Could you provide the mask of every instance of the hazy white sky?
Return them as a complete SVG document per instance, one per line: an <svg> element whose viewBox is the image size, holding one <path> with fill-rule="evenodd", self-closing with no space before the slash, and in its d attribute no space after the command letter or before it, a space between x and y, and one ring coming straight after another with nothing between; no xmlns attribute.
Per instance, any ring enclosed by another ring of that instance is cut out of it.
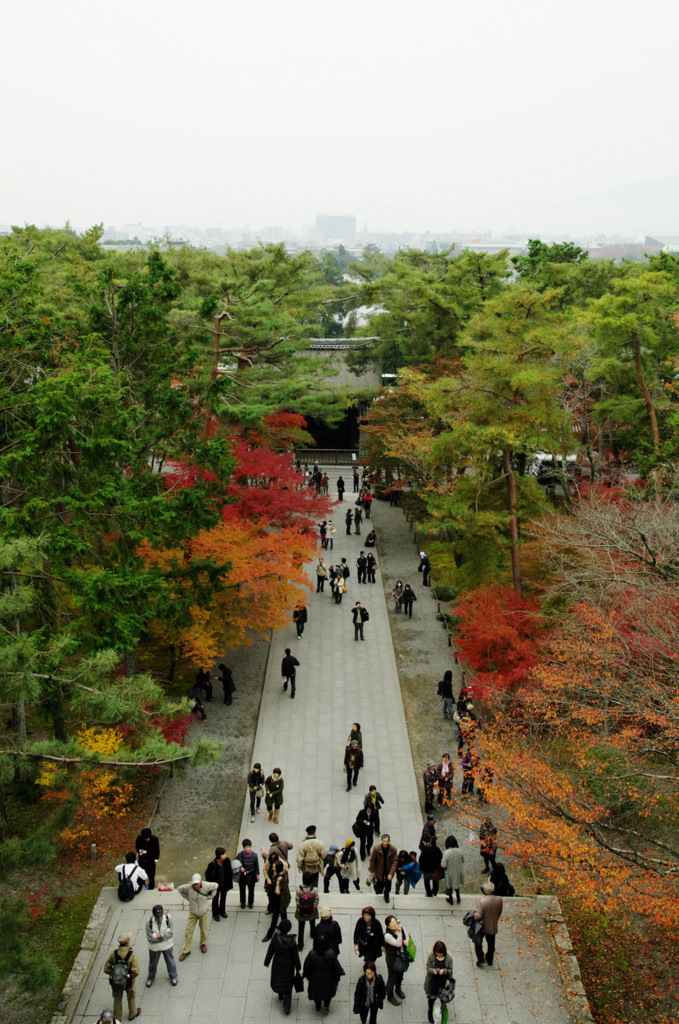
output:
<svg viewBox="0 0 679 1024"><path fill-rule="evenodd" d="M537 229L552 207L629 182L679 175L679 133L677 129L679 2L669 0L569 0L564 4L540 0L387 0L327 2L264 0L120 0L107 4L85 0L21 0L4 9L0 87L3 156L0 165L0 223L106 223L303 226L320 213L352 213L372 230ZM663 230L642 211L626 209L630 222L620 230ZM664 230L679 230L676 202Z"/></svg>

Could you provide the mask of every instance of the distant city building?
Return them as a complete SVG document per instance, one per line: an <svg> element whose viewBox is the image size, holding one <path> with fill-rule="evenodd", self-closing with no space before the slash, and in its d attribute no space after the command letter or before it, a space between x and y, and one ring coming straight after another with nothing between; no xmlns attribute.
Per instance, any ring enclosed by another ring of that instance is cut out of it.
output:
<svg viewBox="0 0 679 1024"><path fill-rule="evenodd" d="M352 215L317 215L316 220L316 233L318 241L335 241L353 244L356 238L356 218Z"/></svg>

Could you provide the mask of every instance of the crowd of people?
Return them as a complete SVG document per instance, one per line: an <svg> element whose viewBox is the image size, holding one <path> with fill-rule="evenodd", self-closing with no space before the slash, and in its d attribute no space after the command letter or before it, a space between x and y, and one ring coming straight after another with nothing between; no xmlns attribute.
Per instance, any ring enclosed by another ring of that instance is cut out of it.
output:
<svg viewBox="0 0 679 1024"><path fill-rule="evenodd" d="M460 780L460 798L476 793L481 804L493 779L492 769L477 757L475 739L479 725L469 688L463 687L456 701L450 671L437 686L445 718L455 723L459 768L446 751L438 763L429 760L423 779L427 818L416 850L398 849L381 827L385 800L374 783L366 787L348 837L327 845L310 824L294 856L300 884L290 886L290 860L293 844L270 831L269 846L256 850L246 836L233 860L221 845L204 871L176 889L189 907L179 962L191 957L195 930L198 925L200 953L207 954L210 916L215 925L227 917L227 894L236 889L242 910L254 908L256 887L262 883L267 899L268 925L261 941L268 945L263 965L270 968L270 985L289 1015L293 992L305 992L317 1011L329 1009L345 971L341 963L342 931L326 901L335 878L340 896L360 890L362 873L375 898L389 905L392 893L406 895L422 881L426 896L434 900L442 889L449 905L459 904L465 880L465 857L454 834L448 834L441 845L433 807L448 808L457 795L456 774ZM417 954L407 930L395 914L387 914L382 924L373 905L364 906L353 929L353 951L364 963L354 991L353 1010L363 1023L374 1024L386 1001L397 1006L406 998L402 980ZM477 967L492 967L503 898L515 894L502 863L497 860L497 829L487 816L479 828L479 849L488 878L476 910L465 923L475 947ZM120 1019L125 994L130 1021L140 1015L134 983L141 969L129 935L122 932L104 967L111 980L114 1005L99 1018L103 1022ZM144 829L118 871L120 898L131 898L143 888L153 889L160 845L150 829ZM160 902L153 907L145 927L149 956L146 986L153 986L162 953L172 987L178 985L178 971L174 956L174 926L171 916ZM284 801L284 779L279 766L266 773L256 761L247 776L247 796L251 823L266 808L269 821L278 826ZM431 1022L437 999L443 1006L454 996L453 960L443 941L437 940L425 958L423 984ZM358 787L365 766L360 722L353 722L346 743L343 763L347 793ZM351 571L346 558L328 567L321 553L316 566L317 593L324 592L326 580L336 604L347 592ZM376 533L372 527L356 560L357 586L376 583ZM363 516L370 518L372 495L367 481L360 485L358 471L353 472L356 510L347 509L347 535L353 526L359 536ZM204 719L206 704L214 700L210 673L201 668L190 695ZM416 596L411 585L398 581L392 592L396 609L411 617ZM296 671L300 663L286 647L281 669L284 690L296 696ZM363 628L370 615L358 600L352 608L355 641L364 640ZM292 611L297 638L302 640L310 616L303 601ZM319 493L328 493L329 479L316 465L306 476ZM230 668L219 665L225 703L230 703L235 687ZM335 530L331 519L320 527L321 549L334 549ZM430 567L425 552L419 552L423 586L428 586ZM307 923L311 947L302 961ZM338 498L343 501L345 487L341 476L337 482ZM384 957L384 978L378 966Z"/></svg>

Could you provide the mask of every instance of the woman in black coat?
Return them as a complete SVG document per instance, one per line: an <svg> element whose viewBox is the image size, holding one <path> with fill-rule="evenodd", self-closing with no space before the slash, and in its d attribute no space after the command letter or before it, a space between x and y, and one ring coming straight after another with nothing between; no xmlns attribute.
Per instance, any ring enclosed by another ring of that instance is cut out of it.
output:
<svg viewBox="0 0 679 1024"><path fill-rule="evenodd" d="M357 920L354 930L354 952L367 961L375 961L382 956L384 944L384 934L382 925L376 917L375 909L371 906L367 906L362 909L361 917Z"/></svg>
<svg viewBox="0 0 679 1024"><path fill-rule="evenodd" d="M289 934L291 927L291 922L286 918L280 923L278 932L273 936L269 945L264 963L265 968L272 962L270 984L272 989L283 1002L283 1007L286 1014L290 1014L291 1006L291 999L294 982L295 973L300 971L301 967L296 938Z"/></svg>
<svg viewBox="0 0 679 1024"><path fill-rule="evenodd" d="M364 965L364 972L357 982L354 994L353 1013L359 1015L362 1024L376 1024L377 1014L383 1007L386 994L386 987L382 976L376 973L376 965L370 961L366 961Z"/></svg>
<svg viewBox="0 0 679 1024"><path fill-rule="evenodd" d="M329 1009L331 1000L335 996L340 978L345 973L334 951L315 939L312 951L305 958L303 973L308 982L308 998L315 1003L316 1010L320 1011L322 1005Z"/></svg>

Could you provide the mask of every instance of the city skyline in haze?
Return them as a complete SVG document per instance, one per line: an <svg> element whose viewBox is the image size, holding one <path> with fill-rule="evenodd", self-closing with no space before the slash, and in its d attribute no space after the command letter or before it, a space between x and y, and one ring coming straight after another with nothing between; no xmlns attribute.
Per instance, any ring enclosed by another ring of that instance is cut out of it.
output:
<svg viewBox="0 0 679 1024"><path fill-rule="evenodd" d="M76 0L28 0L5 13L7 48L0 73L5 150L0 173L0 224L111 224L284 225L303 229L321 213L352 216L375 232L482 231L582 236L679 232L679 138L673 119L679 88L674 68L679 8L672 0L647 0L642 15L632 0L575 0L562 10L529 0L464 5L458 0L429 0L418 8L402 0L378 0L369 6L350 0L336 8L291 0L284 6L268 0L244 8L211 0L120 0L114 10Z"/></svg>

